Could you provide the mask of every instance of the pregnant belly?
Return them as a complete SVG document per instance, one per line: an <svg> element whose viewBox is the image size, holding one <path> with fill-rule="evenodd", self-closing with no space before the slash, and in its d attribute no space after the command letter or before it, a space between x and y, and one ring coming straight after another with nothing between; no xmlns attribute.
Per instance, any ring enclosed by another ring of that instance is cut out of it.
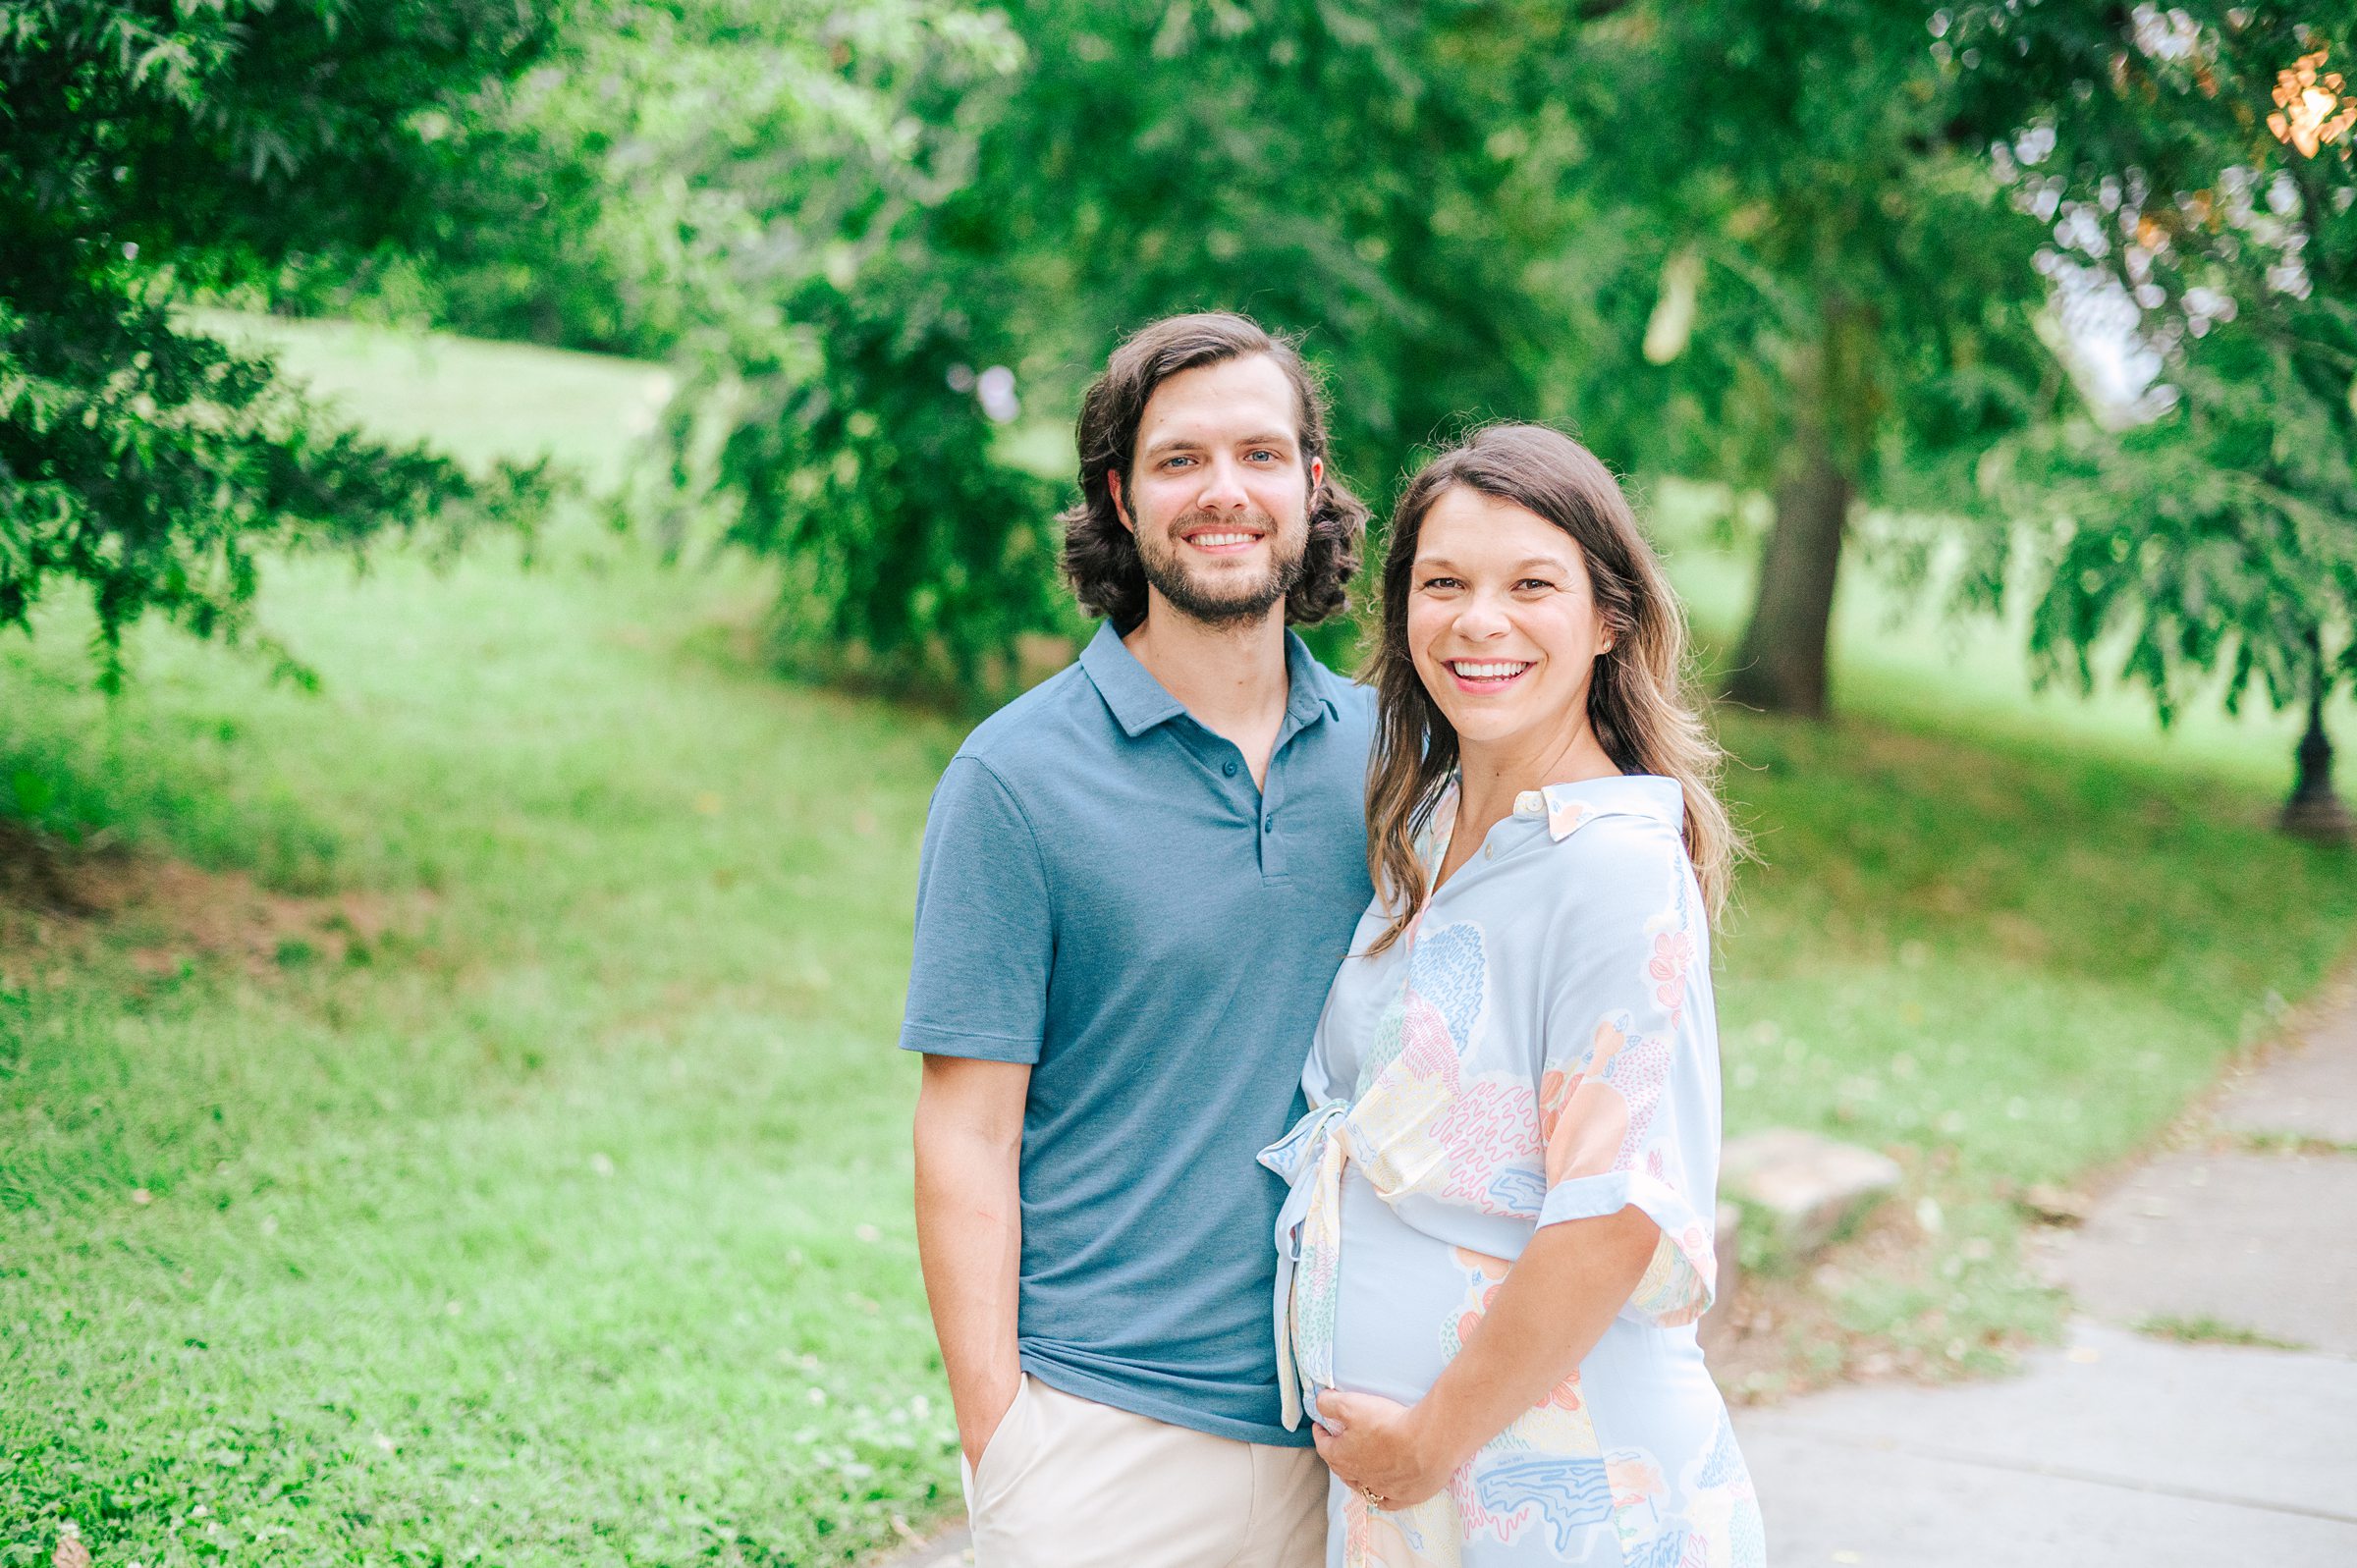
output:
<svg viewBox="0 0 2357 1568"><path fill-rule="evenodd" d="M1485 1295L1504 1276L1505 1264L1436 1239L1400 1221L1353 1163L1345 1173L1343 1190L1341 1266L1338 1286L1334 1363L1337 1385L1410 1403L1422 1396L1455 1353Z"/></svg>

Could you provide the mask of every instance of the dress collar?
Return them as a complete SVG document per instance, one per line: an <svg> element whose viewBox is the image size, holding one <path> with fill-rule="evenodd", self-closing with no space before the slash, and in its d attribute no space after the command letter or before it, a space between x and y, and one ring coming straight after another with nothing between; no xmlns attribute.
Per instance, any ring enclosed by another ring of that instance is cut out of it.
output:
<svg viewBox="0 0 2357 1568"><path fill-rule="evenodd" d="M1683 791L1675 780L1653 775L1621 775L1568 784L1550 784L1517 800L1517 815L1522 811L1523 800L1535 794L1547 818L1550 838L1558 843L1588 823L1604 816L1635 816L1652 819L1682 833Z"/></svg>
<svg viewBox="0 0 2357 1568"><path fill-rule="evenodd" d="M1545 816L1550 839L1560 842L1590 822L1609 816L1636 816L1659 821L1682 833L1683 793L1675 780L1654 775L1620 775L1573 783L1553 784L1517 796L1514 817ZM1415 845L1429 881L1436 877L1453 836L1458 811L1460 780L1454 773L1445 783Z"/></svg>

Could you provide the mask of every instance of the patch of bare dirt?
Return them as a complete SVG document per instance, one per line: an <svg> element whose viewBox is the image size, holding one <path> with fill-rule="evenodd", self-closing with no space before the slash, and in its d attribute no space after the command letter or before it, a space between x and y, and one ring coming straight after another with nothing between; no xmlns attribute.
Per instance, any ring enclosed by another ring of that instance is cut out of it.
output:
<svg viewBox="0 0 2357 1568"><path fill-rule="evenodd" d="M85 912L77 899L74 885L57 847L47 838L16 823L0 819L0 906L66 914Z"/></svg>
<svg viewBox="0 0 2357 1568"><path fill-rule="evenodd" d="M1848 1286L1866 1278L1901 1284L1926 1283L1932 1252L1929 1238L1902 1203L1881 1205L1847 1239L1821 1250L1800 1272L1766 1274L1746 1271L1726 1307L1727 1321L1706 1326L1705 1340L1711 1372L1730 1404L1767 1405L1834 1384L1892 1380L1940 1384L1989 1373L2008 1365L2031 1341L2019 1331L1932 1310L1908 1323L1860 1327L1845 1320L1841 1300Z"/></svg>
<svg viewBox="0 0 2357 1568"><path fill-rule="evenodd" d="M1806 1274L1765 1274L1746 1270L1730 1299L1714 1308L1704 1335L1711 1373L1731 1404L1766 1404L1850 1379L1887 1346L1874 1336L1855 1333L1840 1321L1835 1301ZM1850 1239L1828 1248L1818 1256L1824 1266L1861 1270L1907 1268L1914 1241L1903 1221L1893 1223L1887 1204Z"/></svg>
<svg viewBox="0 0 2357 1568"><path fill-rule="evenodd" d="M24 983L62 967L80 967L104 950L120 950L139 972L162 978L200 963L234 963L259 975L303 961L344 962L359 947L375 946L405 913L412 915L416 898L356 892L307 898L270 892L243 872L214 872L101 838L70 846L18 824L0 821L0 981Z"/></svg>

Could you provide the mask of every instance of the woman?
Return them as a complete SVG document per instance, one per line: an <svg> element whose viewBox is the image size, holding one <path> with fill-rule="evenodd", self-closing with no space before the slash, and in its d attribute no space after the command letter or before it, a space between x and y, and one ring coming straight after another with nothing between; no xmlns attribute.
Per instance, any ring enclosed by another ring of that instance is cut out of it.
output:
<svg viewBox="0 0 2357 1568"><path fill-rule="evenodd" d="M1575 1564L1700 1568L1766 1561L1758 1506L1693 1328L1711 1300L1720 1104L1707 933L1738 843L1712 786L1719 758L1682 684L1683 618L1613 477L1587 450L1539 426L1499 426L1433 460L1406 488L1391 535L1374 670L1380 725L1369 793L1370 854L1377 893L1329 997L1303 1081L1312 1112L1262 1159L1292 1184L1279 1226L1278 1330L1288 1425L1309 1414L1330 1466L1330 1563Z"/></svg>

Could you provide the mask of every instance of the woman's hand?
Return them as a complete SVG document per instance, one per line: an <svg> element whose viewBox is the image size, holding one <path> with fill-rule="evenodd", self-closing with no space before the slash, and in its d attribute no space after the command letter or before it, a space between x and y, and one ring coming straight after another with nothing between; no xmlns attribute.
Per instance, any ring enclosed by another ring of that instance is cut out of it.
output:
<svg viewBox="0 0 2357 1568"><path fill-rule="evenodd" d="M1387 1509L1408 1508L1440 1491L1457 1469L1518 1417L1564 1387L1643 1275L1661 1233L1644 1211L1628 1206L1615 1215L1544 1224L1509 1268L1460 1350L1412 1408L1367 1393L1329 1390L1319 1396L1317 1409L1325 1424L1314 1435L1318 1450L1338 1477Z"/></svg>
<svg viewBox="0 0 2357 1568"><path fill-rule="evenodd" d="M1444 1489L1461 1457L1434 1452L1436 1446L1414 1409L1380 1396L1328 1389L1318 1394L1317 1411L1325 1423L1312 1429L1317 1449L1338 1478L1385 1510L1403 1510L1427 1499Z"/></svg>

